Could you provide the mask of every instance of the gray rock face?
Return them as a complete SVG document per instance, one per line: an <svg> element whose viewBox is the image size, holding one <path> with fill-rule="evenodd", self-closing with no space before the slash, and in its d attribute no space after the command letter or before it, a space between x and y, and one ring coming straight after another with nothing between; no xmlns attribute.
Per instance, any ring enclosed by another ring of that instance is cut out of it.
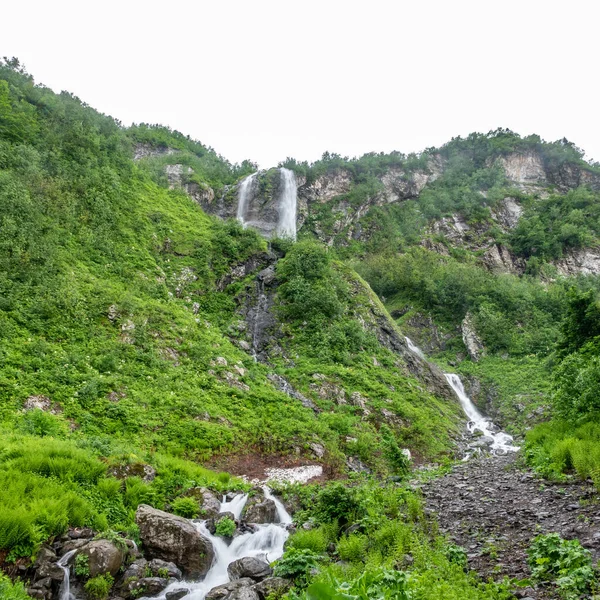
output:
<svg viewBox="0 0 600 600"><path fill-rule="evenodd" d="M461 328L463 341L472 360L476 362L484 355L485 351L483 344L477 334L473 323L471 314L468 312L461 324Z"/></svg>
<svg viewBox="0 0 600 600"><path fill-rule="evenodd" d="M532 185L543 185L547 183L547 179L546 174L541 156L535 150L522 153L515 152L499 158L497 162L501 165L505 172L507 178L514 183L519 184L524 187Z"/></svg>
<svg viewBox="0 0 600 600"><path fill-rule="evenodd" d="M227 571L229 576L232 581L244 578L249 578L255 581L260 581L272 575L273 571L269 564L255 557L244 557L233 562L228 566Z"/></svg>
<svg viewBox="0 0 600 600"><path fill-rule="evenodd" d="M89 564L90 578L109 573L113 576L117 574L124 560L123 552L110 541L101 539L90 542L77 553L89 556Z"/></svg>
<svg viewBox="0 0 600 600"><path fill-rule="evenodd" d="M274 373L272 373L267 375L267 377L277 389L285 393L289 396L300 401L303 406L319 413L320 411L313 401L306 397L296 390L293 387L286 379L279 375Z"/></svg>
<svg viewBox="0 0 600 600"><path fill-rule="evenodd" d="M518 223L523 211L523 209L519 203L512 197L507 197L502 200L497 208L492 211L492 216L494 219L503 229L508 230L513 229Z"/></svg>
<svg viewBox="0 0 600 600"><path fill-rule="evenodd" d="M526 264L525 260L516 256L505 246L498 244L494 244L486 251L481 260L490 271L496 273L509 273L517 275L521 275L525 272Z"/></svg>
<svg viewBox="0 0 600 600"><path fill-rule="evenodd" d="M258 594L253 588L255 582L249 578L242 578L214 588L206 595L205 600L261 600Z"/></svg>
<svg viewBox="0 0 600 600"><path fill-rule="evenodd" d="M212 565L214 558L214 553L211 542L200 534L190 521L153 508L147 505L139 505L136 515L136 522L140 529L140 534L147 556L175 563L187 577L196 578L205 575Z"/></svg>
<svg viewBox="0 0 600 600"><path fill-rule="evenodd" d="M600 251L589 249L582 249L571 252L563 258L558 260L554 263L560 274L564 276L570 276L579 274L588 275L596 275L600 274Z"/></svg>

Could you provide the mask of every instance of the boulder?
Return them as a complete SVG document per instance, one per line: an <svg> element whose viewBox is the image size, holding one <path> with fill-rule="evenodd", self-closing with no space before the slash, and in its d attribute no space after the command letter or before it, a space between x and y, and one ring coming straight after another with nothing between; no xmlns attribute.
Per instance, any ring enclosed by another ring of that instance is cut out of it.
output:
<svg viewBox="0 0 600 600"><path fill-rule="evenodd" d="M101 539L92 541L83 547L77 554L87 555L89 560L89 569L90 577L94 577L108 573L114 577L119 571L123 563L124 555L120 548L108 540Z"/></svg>
<svg viewBox="0 0 600 600"><path fill-rule="evenodd" d="M228 566L227 571L231 581L246 578L250 578L256 581L260 581L272 575L273 571L268 563L255 557L244 557L233 562Z"/></svg>
<svg viewBox="0 0 600 600"><path fill-rule="evenodd" d="M166 600L179 600L187 595L191 592L187 589L177 589L166 593Z"/></svg>
<svg viewBox="0 0 600 600"><path fill-rule="evenodd" d="M260 524L269 523L276 523L278 519L277 509L274 501L259 495L251 499L247 504L245 508L243 517L247 522Z"/></svg>
<svg viewBox="0 0 600 600"><path fill-rule="evenodd" d="M136 515L136 522L140 529L140 536L144 546L146 554L151 558L157 558L169 562L175 563L187 577L198 578L206 574L212 565L214 558L214 551L212 545L208 539L201 535L189 520L155 509L147 505L139 505Z"/></svg>
<svg viewBox="0 0 600 600"><path fill-rule="evenodd" d="M170 581L166 578L154 577L146 577L138 579L133 579L126 581L125 585L121 588L121 593L127 597L132 599L137 598L141 595L148 596L153 596L157 595L165 589L169 585Z"/></svg>
<svg viewBox="0 0 600 600"><path fill-rule="evenodd" d="M280 577L270 577L258 583L253 588L257 593L260 599L261 600L267 600L267 598L272 597L280 598L291 588L291 581Z"/></svg>
<svg viewBox="0 0 600 600"><path fill-rule="evenodd" d="M258 593L253 589L254 581L249 578L243 578L222 585L214 588L206 595L205 600L260 600Z"/></svg>

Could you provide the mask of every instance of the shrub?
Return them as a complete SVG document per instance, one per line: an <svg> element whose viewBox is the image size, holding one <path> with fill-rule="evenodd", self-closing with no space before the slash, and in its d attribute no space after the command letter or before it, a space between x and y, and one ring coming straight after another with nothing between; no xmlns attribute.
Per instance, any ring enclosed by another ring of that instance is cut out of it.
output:
<svg viewBox="0 0 600 600"><path fill-rule="evenodd" d="M216 525L216 535L224 537L232 537L232 536L236 529L235 521L228 517L222 517Z"/></svg>
<svg viewBox="0 0 600 600"><path fill-rule="evenodd" d="M90 573L89 568L89 556L86 554L78 553L75 558L74 569L75 574L79 577L85 578L89 577Z"/></svg>
<svg viewBox="0 0 600 600"><path fill-rule="evenodd" d="M109 574L105 574L94 577L88 580L85 585L85 590L89 597L94 600L107 600L114 581L113 577Z"/></svg>
<svg viewBox="0 0 600 600"><path fill-rule="evenodd" d="M317 505L315 509L315 514L321 523L330 523L336 520L342 525L350 521L359 508L359 504L352 489L345 487L341 482L335 482L322 489L317 498Z"/></svg>
<svg viewBox="0 0 600 600"><path fill-rule="evenodd" d="M300 550L305 549L310 550L318 554L324 553L327 549L329 541L329 537L327 529L323 526L317 528L308 530L300 529L292 536L288 540L286 545L290 548L294 548Z"/></svg>
<svg viewBox="0 0 600 600"><path fill-rule="evenodd" d="M368 545L368 540L367 536L359 534L351 534L340 539L337 545L337 551L340 558L350 562L355 562L364 561Z"/></svg>
<svg viewBox="0 0 600 600"><path fill-rule="evenodd" d="M177 515L190 519L198 517L200 513L200 511L197 500L191 497L181 497L176 499L171 503L172 512Z"/></svg>
<svg viewBox="0 0 600 600"><path fill-rule="evenodd" d="M589 590L591 584L594 579L591 554L587 549L583 548L578 540L564 540L556 533L537 536L528 550L529 562L533 579L540 581L555 581L562 595L567 598L575 598Z"/></svg>
<svg viewBox="0 0 600 600"><path fill-rule="evenodd" d="M13 583L7 576L0 572L0 597L3 600L30 600L30 596L26 592L24 585L20 582Z"/></svg>
<svg viewBox="0 0 600 600"><path fill-rule="evenodd" d="M274 575L278 577L282 577L294 580L297 585L301 586L305 586L307 582L307 577L312 570L317 568L322 558L322 556L308 549L300 549L290 548L275 565L274 570Z"/></svg>

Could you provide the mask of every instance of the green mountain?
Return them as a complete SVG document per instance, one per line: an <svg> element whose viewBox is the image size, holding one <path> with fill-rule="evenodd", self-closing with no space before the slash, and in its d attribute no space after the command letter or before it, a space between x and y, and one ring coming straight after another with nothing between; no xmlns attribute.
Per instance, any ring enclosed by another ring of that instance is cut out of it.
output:
<svg viewBox="0 0 600 600"><path fill-rule="evenodd" d="M502 130L460 138L417 155L369 154L353 160L329 154L313 164L288 161L254 176L248 198L254 229L236 221L241 182L257 170L251 162L232 164L208 147L166 127L142 125L126 128L67 93L57 94L38 84L13 60L0 65L0 506L0 561L11 575L47 541L76 526L134 534L134 513L141 502L168 509L198 485L221 491L245 488L242 482L206 468L243 473L240 465L321 464L330 479L354 472L401 477L407 473L406 447L418 465L457 457L464 442L464 415L443 371L460 373L472 398L511 433L519 434L552 414L559 418L531 433L533 463L555 473L574 467L569 453L597 453L600 446L588 422L596 409L600 211L600 166L586 163L580 150L566 140L552 143ZM293 171L297 189L297 240L265 233L260 224L272 222L281 194L281 168ZM431 362L411 351L405 334L426 352Z"/></svg>

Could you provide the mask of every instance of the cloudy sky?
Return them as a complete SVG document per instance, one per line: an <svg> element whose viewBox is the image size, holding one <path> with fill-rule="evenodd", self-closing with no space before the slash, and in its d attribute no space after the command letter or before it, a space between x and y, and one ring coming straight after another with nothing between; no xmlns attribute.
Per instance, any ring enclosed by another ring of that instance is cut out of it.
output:
<svg viewBox="0 0 600 600"><path fill-rule="evenodd" d="M288 156L315 161L325 150L351 156L373 151L418 151L470 132L508 127L524 135L537 132L547 141L566 137L586 150L587 158L600 161L599 81L600 40L597 33L600 5L596 0L553 1L515 0L327 0L292 2L284 0L104 1L31 0L3 5L0 55L19 57L36 80L57 91L66 89L96 108L128 124L135 122L163 123L204 142L234 162L249 158L267 168Z"/></svg>

